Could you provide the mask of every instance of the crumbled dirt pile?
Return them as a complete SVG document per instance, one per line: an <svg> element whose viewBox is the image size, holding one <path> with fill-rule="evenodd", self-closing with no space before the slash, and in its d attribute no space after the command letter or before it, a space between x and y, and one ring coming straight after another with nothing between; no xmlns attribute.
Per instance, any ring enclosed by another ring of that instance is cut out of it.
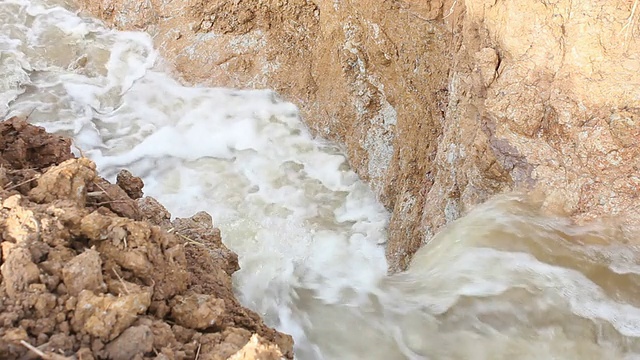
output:
<svg viewBox="0 0 640 360"><path fill-rule="evenodd" d="M74 158L70 150L70 140L49 134L19 119L13 118L0 123L0 230L1 234L0 289L0 359L116 359L269 359L292 358L292 338L266 326L256 314L240 305L232 293L231 274L239 269L237 256L222 244L219 231L213 227L211 216L201 212L190 218L171 221L169 212L154 199L142 196L142 181L126 171L121 172L115 185L99 177L94 163L87 158Z"/></svg>

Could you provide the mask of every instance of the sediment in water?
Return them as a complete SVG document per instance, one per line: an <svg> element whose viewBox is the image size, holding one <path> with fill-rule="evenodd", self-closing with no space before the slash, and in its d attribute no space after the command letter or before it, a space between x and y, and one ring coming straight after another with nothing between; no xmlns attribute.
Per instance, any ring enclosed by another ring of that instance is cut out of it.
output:
<svg viewBox="0 0 640 360"><path fill-rule="evenodd" d="M231 276L239 267L236 255L225 246L209 215L202 212L190 218L172 220L169 212L153 198L142 196L142 181L124 170L119 174L117 184L112 184L97 174L95 164L87 158L75 158L71 152L69 139L51 134L16 117L0 122L0 227L1 234L0 319L0 359L36 358L37 353L44 358L111 359L187 359L276 359L293 357L292 338L266 326L257 314L241 306L232 292Z"/></svg>

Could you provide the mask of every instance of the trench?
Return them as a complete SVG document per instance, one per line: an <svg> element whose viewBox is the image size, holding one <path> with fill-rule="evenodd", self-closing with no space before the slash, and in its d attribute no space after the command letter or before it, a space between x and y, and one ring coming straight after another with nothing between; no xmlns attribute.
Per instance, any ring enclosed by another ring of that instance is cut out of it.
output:
<svg viewBox="0 0 640 360"><path fill-rule="evenodd" d="M416 254L407 272L387 277L384 250L389 214L376 200L374 195L350 168L338 146L312 137L301 121L297 107L268 90L246 90L183 86L163 71L162 61L147 34L109 30L96 20L80 17L60 1L8 0L0 2L0 118L29 115L29 121L52 132L73 137L75 146L96 162L102 175L110 179L124 167L145 180L145 193L158 199L174 216L185 217L202 210L210 212L226 244L239 255L242 269L234 275L235 291L244 305L260 313L268 324L294 336L296 359L631 359L640 356L640 317L638 247L626 244L631 237L607 222L578 227L566 219L543 216L537 204L520 195L503 195L489 201L447 227Z"/></svg>

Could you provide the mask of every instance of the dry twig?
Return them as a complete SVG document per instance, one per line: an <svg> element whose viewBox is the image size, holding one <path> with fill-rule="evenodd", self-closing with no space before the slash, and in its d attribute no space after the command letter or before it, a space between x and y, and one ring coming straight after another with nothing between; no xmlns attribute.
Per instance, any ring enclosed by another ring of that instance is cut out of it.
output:
<svg viewBox="0 0 640 360"><path fill-rule="evenodd" d="M109 199L114 200L109 194L106 190L106 189L101 186L101 185L94 181L93 183L106 195Z"/></svg>
<svg viewBox="0 0 640 360"><path fill-rule="evenodd" d="M123 286L124 289L127 294L130 294L130 292L121 276L118 273L115 269L116 268L112 268L113 273L114 273L119 280Z"/></svg>
<svg viewBox="0 0 640 360"><path fill-rule="evenodd" d="M39 356L44 360L75 360L75 357L68 357L48 352L44 352L36 347L21 339L20 343L29 350Z"/></svg>
<svg viewBox="0 0 640 360"><path fill-rule="evenodd" d="M31 182L37 180L40 176L40 174L36 174L35 176L29 179L23 181L17 184L11 186L3 190L7 191L10 191L15 189L23 185Z"/></svg>
<svg viewBox="0 0 640 360"><path fill-rule="evenodd" d="M176 234L182 238L188 242L186 243L192 243L192 244L204 247L206 247L206 245L200 242L194 240L182 234L176 232L175 234ZM173 230L172 228L171 230Z"/></svg>

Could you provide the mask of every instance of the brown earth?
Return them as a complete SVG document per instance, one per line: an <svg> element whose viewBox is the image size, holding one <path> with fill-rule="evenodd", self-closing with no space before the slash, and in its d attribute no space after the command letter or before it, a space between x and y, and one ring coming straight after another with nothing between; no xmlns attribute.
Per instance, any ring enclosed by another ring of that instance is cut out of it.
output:
<svg viewBox="0 0 640 360"><path fill-rule="evenodd" d="M237 256L222 244L219 231L213 227L211 216L200 212L191 218L170 221L170 214L154 198L142 197L142 181L125 171L119 173L117 186L97 176L94 163L87 159L73 157L68 139L52 135L17 118L0 122L0 259L0 359L7 359L79 359L272 359L293 358L291 337L267 327L255 313L241 306L232 293L231 274L239 269Z"/></svg>
<svg viewBox="0 0 640 360"><path fill-rule="evenodd" d="M272 88L301 107L304 120L316 134L344 143L351 164L362 178L366 179L392 213L387 254L391 271L406 268L414 252L446 224L495 194L514 190L534 192L544 198L546 209L563 212L580 222L603 216L619 216L627 226L640 224L640 149L640 42L638 38L638 0L315 0L184 0L178 1L76 0L81 8L119 28L149 31L166 60L186 82L220 86Z"/></svg>

